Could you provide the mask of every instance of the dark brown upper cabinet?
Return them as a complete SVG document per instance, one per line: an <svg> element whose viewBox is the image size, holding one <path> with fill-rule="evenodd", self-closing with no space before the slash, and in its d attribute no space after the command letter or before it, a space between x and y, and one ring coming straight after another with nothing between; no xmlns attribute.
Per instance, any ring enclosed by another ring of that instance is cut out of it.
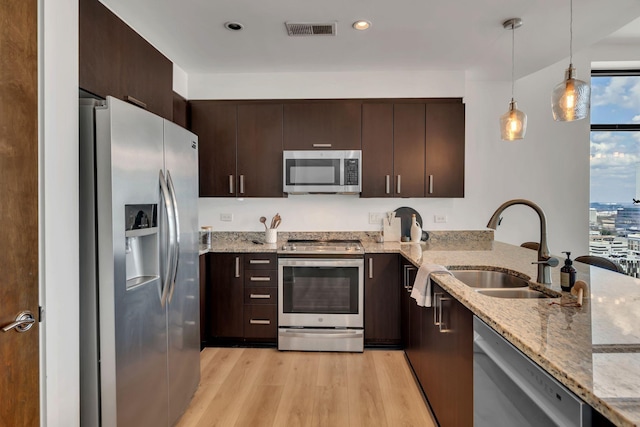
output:
<svg viewBox="0 0 640 427"><path fill-rule="evenodd" d="M198 136L199 146L198 154L199 162L199 193L201 197L235 197L236 151L236 140L237 112L235 104L221 103L210 101L189 101L190 123L189 129Z"/></svg>
<svg viewBox="0 0 640 427"><path fill-rule="evenodd" d="M172 107L173 105L172 121L180 126L186 129L188 125L187 108L187 100L183 97L177 93L173 92L173 100Z"/></svg>
<svg viewBox="0 0 640 427"><path fill-rule="evenodd" d="M348 100L342 101L331 101L292 102L284 104L284 150L309 150L320 149L357 150L361 149L361 102Z"/></svg>
<svg viewBox="0 0 640 427"><path fill-rule="evenodd" d="M363 186L361 197L424 197L425 187L425 169L424 165L425 145L425 105L421 103L396 104L390 103L364 103L362 107Z"/></svg>
<svg viewBox="0 0 640 427"><path fill-rule="evenodd" d="M406 104L394 104L394 115L393 119L394 127L393 137L394 191L396 197L424 197L425 193L425 104L408 103Z"/></svg>
<svg viewBox="0 0 640 427"><path fill-rule="evenodd" d="M413 102L363 102L362 111L363 186L361 197L464 197L465 135L465 110L461 99L426 99Z"/></svg>
<svg viewBox="0 0 640 427"><path fill-rule="evenodd" d="M173 63L97 0L79 0L79 88L105 99L108 95L135 103L135 99L144 104L146 109L169 120L173 120Z"/></svg>
<svg viewBox="0 0 640 427"><path fill-rule="evenodd" d="M392 103L375 103L371 104L365 103L362 107L362 188L361 197L391 197L395 194L393 162L394 154L393 134L394 130L393 113L394 107Z"/></svg>
<svg viewBox="0 0 640 427"><path fill-rule="evenodd" d="M190 119L190 130L199 136L199 157L200 197L283 197L282 186L282 104L264 103L244 103L209 101L189 101Z"/></svg>
<svg viewBox="0 0 640 427"><path fill-rule="evenodd" d="M237 152L238 196L251 197L283 197L282 185L283 157L283 104L251 104L237 106L238 121Z"/></svg>
<svg viewBox="0 0 640 427"><path fill-rule="evenodd" d="M425 152L426 190L426 197L464 197L465 135L465 108L463 102L444 102L440 103L426 103L426 148Z"/></svg>

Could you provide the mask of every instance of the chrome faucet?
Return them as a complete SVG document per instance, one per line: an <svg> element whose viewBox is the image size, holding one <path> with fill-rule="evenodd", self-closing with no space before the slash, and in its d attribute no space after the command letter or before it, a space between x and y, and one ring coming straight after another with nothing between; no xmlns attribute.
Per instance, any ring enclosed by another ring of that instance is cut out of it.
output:
<svg viewBox="0 0 640 427"><path fill-rule="evenodd" d="M523 199L513 199L502 204L494 213L488 222L487 227L496 230L501 220L500 216L505 209L513 205L522 204L530 207L535 210L539 217L540 221L540 238L537 261L532 263L538 265L538 269L536 282L548 285L552 284L550 271L550 267L556 267L559 263L558 259L550 256L547 243L546 220L545 214L541 208L533 202Z"/></svg>

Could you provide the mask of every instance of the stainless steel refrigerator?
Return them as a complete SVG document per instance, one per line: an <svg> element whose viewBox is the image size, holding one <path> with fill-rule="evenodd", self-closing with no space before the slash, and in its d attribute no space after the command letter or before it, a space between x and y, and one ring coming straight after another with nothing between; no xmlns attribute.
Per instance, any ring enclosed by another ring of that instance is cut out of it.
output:
<svg viewBox="0 0 640 427"><path fill-rule="evenodd" d="M81 394L81 426L156 427L173 425L186 409L199 383L200 375L198 225L197 203L198 183L197 136L165 119L109 96L105 101L80 99L80 198Z"/></svg>

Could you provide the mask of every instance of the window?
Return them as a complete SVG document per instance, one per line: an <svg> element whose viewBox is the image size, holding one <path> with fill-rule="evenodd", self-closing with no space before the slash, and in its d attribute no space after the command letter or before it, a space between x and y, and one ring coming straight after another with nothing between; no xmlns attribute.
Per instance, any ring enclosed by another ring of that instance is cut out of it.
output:
<svg viewBox="0 0 640 427"><path fill-rule="evenodd" d="M640 277L640 79L640 70L610 71L594 71L591 77L591 91L590 194L590 254L607 257L621 264L629 275Z"/></svg>

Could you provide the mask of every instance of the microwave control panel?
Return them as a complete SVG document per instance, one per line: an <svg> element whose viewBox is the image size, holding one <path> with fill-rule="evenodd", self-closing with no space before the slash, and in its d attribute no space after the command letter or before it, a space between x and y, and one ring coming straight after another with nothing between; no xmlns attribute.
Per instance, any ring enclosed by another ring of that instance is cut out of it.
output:
<svg viewBox="0 0 640 427"><path fill-rule="evenodd" d="M359 159L344 159L344 185L359 185Z"/></svg>

